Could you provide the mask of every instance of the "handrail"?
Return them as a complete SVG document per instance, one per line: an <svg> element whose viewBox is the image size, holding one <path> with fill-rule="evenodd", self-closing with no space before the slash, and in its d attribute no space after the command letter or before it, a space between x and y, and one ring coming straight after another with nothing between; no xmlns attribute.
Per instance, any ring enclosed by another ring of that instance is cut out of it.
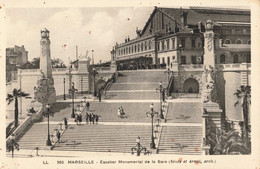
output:
<svg viewBox="0 0 260 169"><path fill-rule="evenodd" d="M172 85L172 84L174 80L174 76L172 74L171 76L166 89L167 95L168 96L170 96Z"/></svg>

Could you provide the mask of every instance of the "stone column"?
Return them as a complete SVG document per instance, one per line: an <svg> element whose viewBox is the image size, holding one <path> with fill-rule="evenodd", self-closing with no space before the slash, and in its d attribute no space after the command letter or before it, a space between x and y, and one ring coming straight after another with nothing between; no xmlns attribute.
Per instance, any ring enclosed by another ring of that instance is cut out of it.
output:
<svg viewBox="0 0 260 169"><path fill-rule="evenodd" d="M216 78L215 59L214 40L213 23L210 19L206 23L206 30L204 34L204 71L202 77L202 83L203 81L202 90L202 103L203 101L202 112L203 124L202 129L203 127L203 132L202 145L203 155L208 155L209 153L209 145L207 145L206 137L209 131L206 129L210 127L210 126L214 128L220 128L220 123L222 110L219 108L219 104L217 103L216 94L217 94L216 89Z"/></svg>
<svg viewBox="0 0 260 169"><path fill-rule="evenodd" d="M41 43L40 63L40 75L38 78L37 82L37 86L34 92L35 97L37 101L43 104L43 109L45 109L45 105L54 103L56 100L56 92L54 86L54 80L52 76L51 60L50 49L49 31L45 28L42 30L41 31L41 38L40 45Z"/></svg>

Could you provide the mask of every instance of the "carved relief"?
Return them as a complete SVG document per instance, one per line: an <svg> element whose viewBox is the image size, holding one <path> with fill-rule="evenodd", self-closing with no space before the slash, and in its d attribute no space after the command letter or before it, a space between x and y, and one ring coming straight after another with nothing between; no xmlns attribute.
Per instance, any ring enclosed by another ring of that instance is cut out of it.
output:
<svg viewBox="0 0 260 169"><path fill-rule="evenodd" d="M204 68L203 77L203 83L202 94L202 98L204 103L207 102L215 102L216 100L216 92L215 75L215 70L211 65L208 70L205 66Z"/></svg>
<svg viewBox="0 0 260 169"><path fill-rule="evenodd" d="M207 33L205 36L205 37L207 40L207 48L210 52L212 50L213 44L213 34L211 33Z"/></svg>

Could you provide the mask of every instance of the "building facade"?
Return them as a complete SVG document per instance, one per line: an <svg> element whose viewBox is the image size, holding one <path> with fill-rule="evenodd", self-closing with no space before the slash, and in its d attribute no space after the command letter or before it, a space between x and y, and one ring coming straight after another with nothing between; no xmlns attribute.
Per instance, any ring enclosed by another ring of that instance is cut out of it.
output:
<svg viewBox="0 0 260 169"><path fill-rule="evenodd" d="M13 79L11 78L16 79L16 74L17 68L19 68L23 65L28 62L28 53L25 49L23 45L20 47L15 45L14 47L6 48L6 81L8 82L12 80Z"/></svg>
<svg viewBox="0 0 260 169"><path fill-rule="evenodd" d="M128 38L121 44L116 43L111 52L111 60L116 61L118 65L120 62L142 57L148 58L152 58L152 65L157 68L161 65L166 65L173 73L172 90L170 95L180 97L190 93L196 93L198 98L202 92L203 81L204 61L210 57L205 51L206 48L212 52L216 70L217 98L219 105L227 119L234 121L238 121L242 119L242 109L238 107L233 106L236 101L234 93L239 86L244 85L251 85L251 46L250 48L251 41L250 37L251 33L250 14L250 10L240 9L206 8L191 7L187 9L167 8L157 8L156 6L142 30L136 30L137 36L135 39ZM204 41L207 39L206 30L208 30L208 22L212 23L212 33L210 39L214 42ZM213 43L212 47L209 43Z"/></svg>

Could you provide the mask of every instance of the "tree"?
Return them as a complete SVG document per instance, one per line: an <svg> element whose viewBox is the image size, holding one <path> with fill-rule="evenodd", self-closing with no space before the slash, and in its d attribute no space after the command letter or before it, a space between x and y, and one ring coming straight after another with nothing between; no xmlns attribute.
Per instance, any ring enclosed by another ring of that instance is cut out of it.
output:
<svg viewBox="0 0 260 169"><path fill-rule="evenodd" d="M37 58L33 58L33 61L32 59L31 63L34 67L34 69L39 69L40 67L40 59L38 56Z"/></svg>
<svg viewBox="0 0 260 169"><path fill-rule="evenodd" d="M15 101L15 108L14 112L15 122L15 127L18 127L18 98L24 97L27 98L31 98L27 96L29 95L29 94L22 92L20 89L16 90L18 89L13 89L13 93L12 94L8 94L6 99L8 102L8 106L14 99Z"/></svg>
<svg viewBox="0 0 260 169"><path fill-rule="evenodd" d="M58 58L56 59L51 59L52 67L55 68L66 68L66 65L63 63L65 62Z"/></svg>
<svg viewBox="0 0 260 169"><path fill-rule="evenodd" d="M251 103L251 86L245 86L243 85L239 87L234 94L237 98L238 99L235 103L234 106L236 106L240 103L242 103L243 113L243 121L244 119L243 126L243 132L242 138L246 143L248 145L250 144L249 137L249 126L248 122L249 116L249 106Z"/></svg>
<svg viewBox="0 0 260 169"><path fill-rule="evenodd" d="M210 154L218 155L237 154L249 154L250 152L250 150L244 142L242 141L240 135L239 137L239 132L234 129L232 129L227 132L223 130L220 130L216 129L215 133L214 131L210 132L208 136L207 137L207 142L210 146L211 147L210 152Z"/></svg>

